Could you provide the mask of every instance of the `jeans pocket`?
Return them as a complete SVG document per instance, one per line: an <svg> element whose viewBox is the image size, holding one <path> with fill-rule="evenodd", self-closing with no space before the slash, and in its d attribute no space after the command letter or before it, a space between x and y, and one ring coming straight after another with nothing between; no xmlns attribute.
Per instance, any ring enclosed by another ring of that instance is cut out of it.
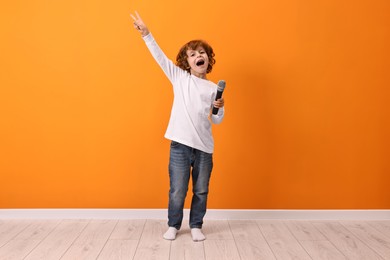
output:
<svg viewBox="0 0 390 260"><path fill-rule="evenodd" d="M181 144L180 143L175 141L171 141L171 146L170 144L171 148L173 148L177 147Z"/></svg>

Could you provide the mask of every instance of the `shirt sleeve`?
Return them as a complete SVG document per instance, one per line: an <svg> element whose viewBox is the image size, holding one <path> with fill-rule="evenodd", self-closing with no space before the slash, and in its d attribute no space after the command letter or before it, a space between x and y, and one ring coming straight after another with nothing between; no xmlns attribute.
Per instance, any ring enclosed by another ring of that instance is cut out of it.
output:
<svg viewBox="0 0 390 260"><path fill-rule="evenodd" d="M185 71L175 65L165 54L159 46L150 32L149 34L143 37L144 42L145 41L146 45L154 58L164 72L165 74L172 83L176 81L176 79L180 77Z"/></svg>
<svg viewBox="0 0 390 260"><path fill-rule="evenodd" d="M216 115L212 114L211 115L211 121L215 124L220 124L222 121L224 117L225 112L223 111L225 110L223 106L222 108L219 109L217 114Z"/></svg>

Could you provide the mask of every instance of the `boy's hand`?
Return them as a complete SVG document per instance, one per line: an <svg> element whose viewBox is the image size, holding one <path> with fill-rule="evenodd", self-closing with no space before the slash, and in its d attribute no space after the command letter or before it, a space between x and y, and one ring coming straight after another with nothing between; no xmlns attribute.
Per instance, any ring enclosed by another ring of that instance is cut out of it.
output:
<svg viewBox="0 0 390 260"><path fill-rule="evenodd" d="M213 106L217 108L222 108L224 105L224 99L222 98L218 99L217 101L213 101Z"/></svg>
<svg viewBox="0 0 390 260"><path fill-rule="evenodd" d="M139 15L137 11L135 11L136 18L134 15L130 14L130 15L133 20L134 28L138 30L141 33L142 37L143 37L149 34L149 31L147 27Z"/></svg>

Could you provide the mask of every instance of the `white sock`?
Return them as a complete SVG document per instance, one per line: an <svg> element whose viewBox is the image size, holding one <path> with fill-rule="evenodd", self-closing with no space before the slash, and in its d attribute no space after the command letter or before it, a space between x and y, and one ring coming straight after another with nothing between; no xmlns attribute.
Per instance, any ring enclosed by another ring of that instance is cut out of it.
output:
<svg viewBox="0 0 390 260"><path fill-rule="evenodd" d="M205 240L206 238L202 232L201 229L197 228L192 228L191 230L192 240L196 242Z"/></svg>
<svg viewBox="0 0 390 260"><path fill-rule="evenodd" d="M169 228L163 236L164 239L169 240L175 240L176 236L178 230L174 227L169 227Z"/></svg>

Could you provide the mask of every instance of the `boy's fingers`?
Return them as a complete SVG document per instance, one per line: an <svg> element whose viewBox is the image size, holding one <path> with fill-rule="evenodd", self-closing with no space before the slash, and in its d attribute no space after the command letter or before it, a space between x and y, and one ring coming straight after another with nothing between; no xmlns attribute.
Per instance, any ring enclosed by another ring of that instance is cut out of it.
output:
<svg viewBox="0 0 390 260"><path fill-rule="evenodd" d="M142 20L140 16L136 10L135 13L138 19Z"/></svg>
<svg viewBox="0 0 390 260"><path fill-rule="evenodd" d="M136 20L136 19L131 13L130 15L135 22Z"/></svg>

